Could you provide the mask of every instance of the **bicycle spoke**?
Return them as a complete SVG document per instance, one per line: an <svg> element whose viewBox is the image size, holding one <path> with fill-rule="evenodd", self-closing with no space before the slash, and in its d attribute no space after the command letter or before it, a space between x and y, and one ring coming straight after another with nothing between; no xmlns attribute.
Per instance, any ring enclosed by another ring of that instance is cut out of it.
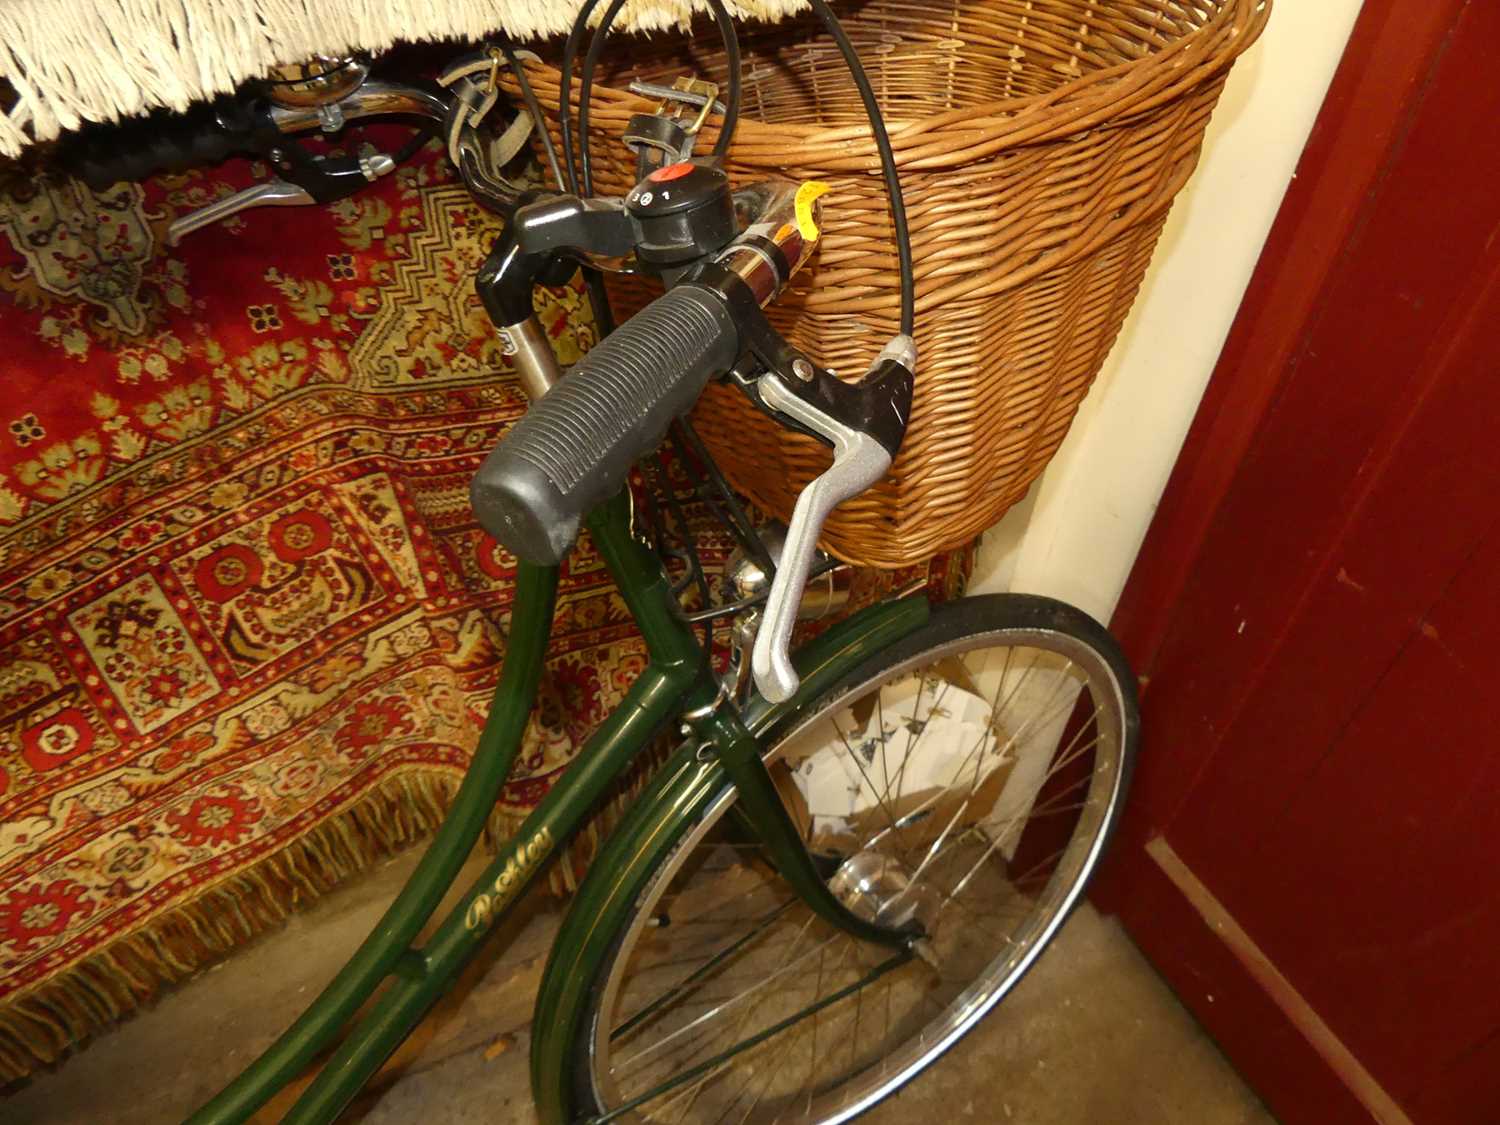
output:
<svg viewBox="0 0 1500 1125"><path fill-rule="evenodd" d="M678 1119L679 1123L683 1120L696 1102L701 1093L717 1074L730 1065L733 1059L732 1055L724 1059L721 1066L709 1069L681 1095L684 1100L683 1114ZM733 1040L740 1038L751 1021L763 1007L770 994L764 994L752 1005L741 1013L733 1031L729 1038ZM681 1062L690 1063L704 1052L714 1042L725 1037L721 1035L713 1038L703 1038L697 1045Z"/></svg>
<svg viewBox="0 0 1500 1125"><path fill-rule="evenodd" d="M871 865L872 882L859 891L875 909L898 908L907 885L931 895L933 964L883 954L824 922L787 889L757 843L742 835L724 840L719 830L732 796L686 836L658 882L647 884L635 909L661 913L663 926L640 929L626 989L613 988L615 1021L593 1021L592 1041L612 1078L600 1122L627 1113L654 1124L821 1125L888 1089L947 1038L976 1002L1008 986L1091 865L1091 847L1117 789L1104 784L1122 765L1119 693L1094 650L1066 635L1028 626L1010 643L992 631L975 647L938 647L831 700L767 752L767 765L791 773L777 781L810 851L835 861L877 850L893 863Z"/></svg>
<svg viewBox="0 0 1500 1125"><path fill-rule="evenodd" d="M912 717L908 725L908 740L897 773L896 801L899 802L904 791L904 783L907 769L911 761L916 743L925 733L927 724L921 720L921 702L927 683L927 677L919 677L917 698L913 708ZM947 692L949 684L945 683L941 692L935 695L929 715L935 714Z"/></svg>
<svg viewBox="0 0 1500 1125"><path fill-rule="evenodd" d="M974 756L974 779L963 801L929 848L926 854L910 875L910 880L915 883L926 870L934 858L940 851L944 842L968 808L978 787L983 755L978 754ZM955 773L954 781L956 781L966 762L963 762ZM987 733L980 745L989 738Z"/></svg>
<svg viewBox="0 0 1500 1125"><path fill-rule="evenodd" d="M738 1055L756 1047L796 1025L809 1016L837 1003L857 991L887 975L894 969L909 962L912 955L903 951L894 955L875 967L859 979L796 1013L786 1017L746 1040L668 1080L656 1088L629 1100L597 1120L601 1123L613 1120L677 1086L698 1081Z"/></svg>
<svg viewBox="0 0 1500 1125"><path fill-rule="evenodd" d="M782 904L753 929L724 949L714 954L696 970L660 998L637 1013L611 1033L612 1039L622 1036L647 1019L650 1015L686 992L689 986L702 979L718 965L723 963L746 946L797 900L793 899ZM674 966L686 963L686 960L666 963ZM659 966L645 966L642 971L648 971Z"/></svg>
<svg viewBox="0 0 1500 1125"><path fill-rule="evenodd" d="M824 946L836 939L829 938L764 979L747 992L741 994L714 1008L688 1024L674 1031L651 1046L624 1060L620 1065L625 1065L658 1051L669 1043L732 1007L742 1004L784 976ZM810 927L814 919L810 916L803 926L803 931Z"/></svg>
<svg viewBox="0 0 1500 1125"><path fill-rule="evenodd" d="M765 1074L756 1097L746 1111L746 1115L740 1119L742 1124L746 1121L776 1073L776 1068L768 1065L764 1067ZM725 1112L718 1120L727 1120L729 1113L755 1079L754 1068L750 1067L750 1073L745 1082ZM741 1031L746 1021L742 1019L740 1027ZM784 1048L782 1054L786 1054Z"/></svg>
<svg viewBox="0 0 1500 1125"><path fill-rule="evenodd" d="M980 859L959 882L953 889L951 893L955 898L962 893L964 888L993 853L1003 839L1003 835L996 838Z"/></svg>
<svg viewBox="0 0 1500 1125"><path fill-rule="evenodd" d="M1020 738L1036 721L1038 716L1034 715L1022 724L1010 737L1005 747L1001 748L1002 753L1015 745ZM1060 694L1064 694L1068 685L1071 681L1065 676L1059 676L1059 683L1047 700L1047 706L1050 707L1052 703ZM1048 713L1045 722L1041 725L1044 727L1061 714L1061 708L1056 712ZM1067 701L1064 706L1069 707L1074 706L1074 701ZM1073 665L1069 662L1070 670Z"/></svg>
<svg viewBox="0 0 1500 1125"><path fill-rule="evenodd" d="M1035 819L1040 815L1049 815L1068 810L1052 808L1056 801L1083 785L1090 784L1091 778L1086 777L1080 779L1050 798L1048 802L1041 806L1035 806L1023 813L1018 813L1000 827L987 851L987 855L991 853L1005 842L1006 838L1015 827L1027 821ZM1078 809L1088 806L1088 802L1084 801L1068 807Z"/></svg>
<svg viewBox="0 0 1500 1125"><path fill-rule="evenodd" d="M941 853L943 843L967 810L983 778L980 767L983 761L983 748L993 732L994 724L993 719L970 752L955 770L953 779L955 783L971 759L974 763L973 777L963 801L942 831L929 848L927 852L910 877L913 882L920 878L935 857ZM997 750L997 754L1003 758L1006 751L1012 748L1034 720L1035 715L1012 735L1006 745ZM1066 688L1067 680L1064 675L1059 677L1060 683L1048 700L1048 706ZM1063 673L1073 669L1071 660Z"/></svg>
<svg viewBox="0 0 1500 1125"><path fill-rule="evenodd" d="M818 1036L819 1012L814 1012L812 1016L812 1044L809 1054L809 1065L808 1078L806 1084L808 1091L808 1104L810 1108L813 1083L813 1077L818 1060L817 1041ZM815 1000L821 994L823 981L823 972L826 949L820 954L818 975L815 982L812 995Z"/></svg>
<svg viewBox="0 0 1500 1125"><path fill-rule="evenodd" d="M901 838L900 831L896 826L897 819L884 798L875 790L875 786L857 752L850 745L835 719L830 720L846 750L885 813L890 827L896 834L898 842Z"/></svg>
<svg viewBox="0 0 1500 1125"><path fill-rule="evenodd" d="M883 706L883 690L875 691L877 710L877 720L879 733L882 773L885 784L885 792L889 797L890 789L890 775L888 757L888 740L886 734Z"/></svg>
<svg viewBox="0 0 1500 1125"><path fill-rule="evenodd" d="M765 1070L765 1075L755 1097L747 1108L744 1115L740 1119L740 1125L745 1125L764 1095L776 1073L774 1068L767 1066Z"/></svg>
<svg viewBox="0 0 1500 1125"><path fill-rule="evenodd" d="M854 1060L854 1053L858 1043L858 1034L863 1005L863 991L856 995L856 1006L853 1030L850 1037L850 1066L852 1067Z"/></svg>
<svg viewBox="0 0 1500 1125"><path fill-rule="evenodd" d="M927 686L927 677L918 677L918 686L917 697L913 707L912 717L907 726L908 732L908 739L898 771L897 791L899 795L902 789L902 776L910 760L914 743L920 730L919 719L922 698ZM884 692L884 686L877 687L877 692Z"/></svg>

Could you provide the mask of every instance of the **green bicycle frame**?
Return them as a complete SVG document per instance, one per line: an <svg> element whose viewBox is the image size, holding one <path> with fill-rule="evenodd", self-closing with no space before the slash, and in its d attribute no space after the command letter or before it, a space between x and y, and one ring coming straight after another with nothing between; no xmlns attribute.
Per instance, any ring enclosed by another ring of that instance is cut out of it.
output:
<svg viewBox="0 0 1500 1125"><path fill-rule="evenodd" d="M863 940L901 949L912 935L876 926L846 911L819 877L763 765L757 731L805 706L840 675L927 621L928 603L920 596L873 606L840 623L799 654L804 683L796 697L776 706L754 697L742 716L734 706L716 706L720 691L704 649L683 617L659 558L632 537L628 499L623 493L594 511L588 522L591 535L647 644L650 661L619 706L590 737L571 766L423 945L414 944L472 850L512 768L539 684L555 606L558 570L520 563L507 653L489 717L453 804L408 882L345 966L291 1027L240 1075L188 1119L194 1125L244 1122L336 1041L358 1009L387 984L343 1039L284 1120L301 1123L332 1121L442 996L497 922L524 893L560 847L582 826L609 786L667 723L686 717L691 751L711 748L780 872L812 909Z"/></svg>

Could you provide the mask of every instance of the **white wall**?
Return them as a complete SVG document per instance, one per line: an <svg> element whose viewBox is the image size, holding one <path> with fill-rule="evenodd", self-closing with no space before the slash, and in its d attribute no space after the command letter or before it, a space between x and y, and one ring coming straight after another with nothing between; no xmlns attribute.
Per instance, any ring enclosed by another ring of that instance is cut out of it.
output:
<svg viewBox="0 0 1500 1125"><path fill-rule="evenodd" d="M1192 181L1178 198L1135 307L1060 451L1028 496L983 538L972 588L976 593L1011 589L1060 597L1107 621L1118 599L1343 50L1363 0L1274 0L1273 13L1261 41L1237 62L1208 132L1202 160Z"/></svg>

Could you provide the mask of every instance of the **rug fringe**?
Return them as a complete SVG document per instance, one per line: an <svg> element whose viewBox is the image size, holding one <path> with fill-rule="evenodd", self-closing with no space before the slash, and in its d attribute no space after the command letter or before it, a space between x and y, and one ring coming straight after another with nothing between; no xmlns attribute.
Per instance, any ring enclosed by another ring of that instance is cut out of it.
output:
<svg viewBox="0 0 1500 1125"><path fill-rule="evenodd" d="M397 774L392 785L376 790L339 817L326 821L251 868L235 875L52 978L33 987L0 1010L0 1087L60 1061L95 1035L153 1002L167 986L180 983L251 941L283 925L287 919L348 879L436 831L458 786L453 775ZM602 843L667 756L672 746L664 741L642 753L552 865L547 887L552 894L564 898L575 892ZM497 807L487 821L484 844L492 853L519 830L526 816Z"/></svg>
<svg viewBox="0 0 1500 1125"><path fill-rule="evenodd" d="M319 825L248 870L240 872L57 975L34 986L0 1009L0 1084L12 1083L63 1058L77 1046L157 998L164 986L179 983L249 941L277 928L291 915L349 878L432 832L440 822L457 786L457 777L446 774L408 772L393 776L341 815Z"/></svg>
<svg viewBox="0 0 1500 1125"><path fill-rule="evenodd" d="M227 92L277 66L317 55L383 50L400 41L480 40L497 33L521 40L561 34L569 28L582 0L342 0L336 4L311 0L249 0L228 5L221 0L92 0L88 3L60 4L52 0L6 0L0 7L0 88L7 80L15 91L15 102L0 115L0 155L15 156L29 143L51 139L88 121L109 121L163 107L181 111L196 101ZM687 27L702 0L636 0L623 8L619 24L625 30L648 31ZM805 0L728 0L728 8L737 16L775 21L805 6Z"/></svg>

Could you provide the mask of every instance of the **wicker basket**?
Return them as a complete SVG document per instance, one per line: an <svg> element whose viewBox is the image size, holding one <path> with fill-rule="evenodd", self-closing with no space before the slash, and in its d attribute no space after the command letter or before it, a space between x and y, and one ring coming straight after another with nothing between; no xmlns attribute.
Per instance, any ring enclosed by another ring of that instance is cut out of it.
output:
<svg viewBox="0 0 1500 1125"><path fill-rule="evenodd" d="M911 427L887 481L835 511L826 527L823 546L851 563L881 567L905 565L970 541L1020 498L1057 448L1131 305L1174 196L1195 166L1204 130L1231 63L1261 33L1271 0L869 0L838 5L887 115L909 211L917 273L919 372ZM842 375L857 377L895 329L900 294L878 161L858 98L837 51L815 22L805 19L744 33L744 113L727 167L736 182L776 175L828 180L823 243L816 261L772 313L794 344ZM800 489L830 462L826 449L767 420L730 388L713 387L698 406L696 424L731 480L761 506L785 519ZM617 42L591 103L595 190L622 195L633 181L632 159L618 139L630 115L652 106L626 89L632 77L663 80L685 72L723 80L722 56L711 28L692 39ZM556 112L557 73L533 63L532 81L547 110ZM626 312L650 296L640 280L625 279L614 292Z"/></svg>

